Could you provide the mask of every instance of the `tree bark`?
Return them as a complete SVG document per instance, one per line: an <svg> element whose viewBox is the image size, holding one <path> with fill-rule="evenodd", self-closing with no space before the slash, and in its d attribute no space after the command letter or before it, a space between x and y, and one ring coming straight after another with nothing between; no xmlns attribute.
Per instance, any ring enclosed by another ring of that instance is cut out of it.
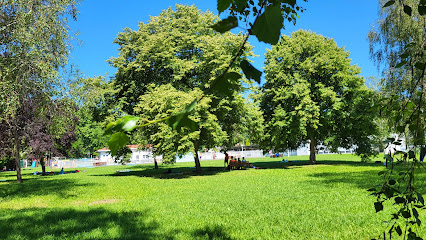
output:
<svg viewBox="0 0 426 240"><path fill-rule="evenodd" d="M17 174L17 182L19 183L23 183L23 180L21 174L20 162L19 149L19 143L20 145L18 134L18 128L17 123L15 123L14 130L14 150L13 150L15 158L15 167Z"/></svg>
<svg viewBox="0 0 426 240"><path fill-rule="evenodd" d="M311 137L310 140L310 162L311 164L315 164L316 162L316 141L314 137Z"/></svg>
<svg viewBox="0 0 426 240"><path fill-rule="evenodd" d="M198 147L198 142L196 139L194 142L193 140L194 150L194 156L196 171L196 173L200 173L202 172L201 170L200 159L199 161L198 151L199 145Z"/></svg>
<svg viewBox="0 0 426 240"><path fill-rule="evenodd" d="M42 167L42 176L46 175L46 168L44 159L42 157L38 158L40 159L40 163Z"/></svg>
<svg viewBox="0 0 426 240"><path fill-rule="evenodd" d="M157 169L158 169L158 164L155 156L154 159L154 166L155 164L154 168Z"/></svg>

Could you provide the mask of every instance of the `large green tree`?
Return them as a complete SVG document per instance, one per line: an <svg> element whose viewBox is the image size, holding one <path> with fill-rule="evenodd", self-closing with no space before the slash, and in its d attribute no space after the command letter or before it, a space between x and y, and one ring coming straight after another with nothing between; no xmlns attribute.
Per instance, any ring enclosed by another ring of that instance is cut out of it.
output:
<svg viewBox="0 0 426 240"><path fill-rule="evenodd" d="M371 145L370 136L375 133L376 127L373 120L375 115L370 110L374 93L364 85L364 79L359 76L360 70L357 66L351 65L348 52L338 47L334 40L309 31L299 30L288 36L283 35L278 44L267 51L265 67L266 79L262 94L262 107L266 124L266 135L263 148L278 151L289 149L294 149L303 144L310 143L310 163L316 163L315 153L318 145L322 144L335 151L340 147L346 147L357 146L358 153L371 153Z"/></svg>
<svg viewBox="0 0 426 240"><path fill-rule="evenodd" d="M254 118L245 118L246 105L253 106L238 95L246 89L240 78L238 64L248 56L252 54L250 45L244 41L244 35L228 33L220 34L210 27L219 20L210 12L203 13L193 6L176 5L176 11L171 8L163 11L158 17L152 17L148 23L140 23L138 31L127 29L119 35L115 41L120 47L119 57L110 60L112 65L118 68L113 84L117 90L116 99L122 101L122 109L131 114L135 114L135 106L139 104L138 114L150 120L157 119L152 113L145 113L148 109L141 107L147 100L151 106L154 101L144 99L153 97L152 83L157 87L167 84L171 84L167 90L171 95L180 94L193 97L189 103L195 100L203 102L205 99L210 107L203 112L209 116L214 116L217 125L214 129L210 129L201 122L197 129L199 139L191 141L195 152L201 147L206 147L235 144L244 135L243 131L258 132L261 128L249 128L245 122ZM226 84L217 84L216 80L225 70L229 71ZM171 113L178 107L182 110L181 105L164 105L171 107L171 111L164 109L156 114ZM218 135L212 139L209 135L218 131L225 134L226 138ZM238 51L244 42L243 54L237 55ZM161 138L167 138L168 131L163 131ZM237 57L232 66L228 65L236 55ZM195 94L195 89L199 89L204 94ZM251 80L246 80L245 83L251 85ZM148 87L152 88L148 95ZM205 121L212 118L206 116ZM196 171L200 171L198 163ZM155 94L162 94L157 90Z"/></svg>
<svg viewBox="0 0 426 240"><path fill-rule="evenodd" d="M114 80L114 84L117 91L116 98L123 101L123 108L129 115L134 113L133 107L138 103L138 97L145 93L149 84L153 83L157 85L170 84L178 90L189 91L195 87L208 88L215 78L225 70L241 44L243 39L243 35L229 33L221 34L210 28L219 18L210 12L202 13L196 6L176 5L176 10L170 8L161 12L159 16L152 17L148 23L139 23L139 30L126 29L120 33L114 42L120 45L119 50L119 56L110 60L111 65L117 68ZM251 46L246 44L244 53L237 63L241 61L245 56L250 55ZM232 87L237 92L243 89L240 81L234 81Z"/></svg>
<svg viewBox="0 0 426 240"><path fill-rule="evenodd" d="M51 92L52 81L57 75L59 67L66 64L70 48L71 38L69 34L68 20L70 16L75 19L77 12L76 7L78 0L65 0L61 1L45 0L0 0L0 7L0 92L0 100L1 116L10 126L13 130L12 138L16 163L18 183L22 181L19 164L20 141L18 133L20 129L18 121L21 109L26 100L32 96L41 95Z"/></svg>

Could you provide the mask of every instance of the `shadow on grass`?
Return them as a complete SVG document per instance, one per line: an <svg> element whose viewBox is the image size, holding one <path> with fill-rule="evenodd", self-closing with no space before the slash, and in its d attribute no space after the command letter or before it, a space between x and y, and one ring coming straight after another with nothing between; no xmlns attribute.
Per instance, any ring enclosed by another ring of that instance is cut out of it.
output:
<svg viewBox="0 0 426 240"><path fill-rule="evenodd" d="M115 212L99 208L87 210L61 209L53 209L49 210L43 209L37 209L15 210L1 215L0 228L2 231L2 239L39 239L43 238L66 239L165 239L173 239L173 237L162 236L153 232L158 228L159 224L154 221L148 221L148 212L134 212L136 211Z"/></svg>
<svg viewBox="0 0 426 240"><path fill-rule="evenodd" d="M154 220L150 220L152 215L147 211L126 211L116 212L102 208L98 208L86 210L66 209L39 209L33 208L22 210L10 210L0 211L0 229L2 229L1 239L165 239L171 240L183 235L190 239L219 239L230 240L232 239L226 231L220 226L206 226L193 230L181 230L177 229L168 231L161 231L162 224Z"/></svg>
<svg viewBox="0 0 426 240"><path fill-rule="evenodd" d="M232 240L234 238L231 238L227 232L221 227L216 225L217 226L206 226L197 230L193 231L192 235L194 238L195 239L207 239L211 240L216 239L228 240Z"/></svg>
<svg viewBox="0 0 426 240"><path fill-rule="evenodd" d="M189 178L195 176L207 176L230 172L225 167L202 167L202 173L198 174L195 172L195 168L191 167L178 167L171 165L169 166L165 165L161 165L159 169L155 169L151 166L144 166L138 165L129 167L129 171L117 172L109 174L95 175L93 176L112 176L116 177L129 176L148 177L160 179L180 179ZM310 165L309 161L303 160L287 162L282 162L279 160L274 161L249 161L256 167L260 168L255 170L269 169L286 169L308 165ZM315 165L337 165L360 166L371 166L382 167L382 164L372 163L363 163L355 161L345 161L325 160L321 160ZM253 170L255 169L246 168L248 169L236 170L231 171L236 171Z"/></svg>
<svg viewBox="0 0 426 240"><path fill-rule="evenodd" d="M311 174L310 176L320 179L322 183L327 184L342 183L351 185L355 185L359 188L366 190L380 184L383 184L384 179L383 176L379 176L378 173L381 170L373 170L350 172L327 172ZM423 195L426 194L426 172L425 170L417 172L415 185L417 190ZM397 171L393 176L399 175ZM313 184L317 184L316 180Z"/></svg>
<svg viewBox="0 0 426 240"><path fill-rule="evenodd" d="M10 184L0 184L0 198L21 198L26 197L32 195L38 195L43 196L52 194L61 196L63 198L73 197L69 190L75 187L84 186L92 186L97 183L84 183L86 184L77 183L73 180L70 179L52 178L48 176L44 176L43 179L26 179L23 184L19 184L15 182L11 182Z"/></svg>
<svg viewBox="0 0 426 240"><path fill-rule="evenodd" d="M307 160L298 160L286 162L283 162L279 160L275 160L277 161L255 161L251 162L254 166L259 167L261 168L259 169L285 169L289 167L311 165L309 161ZM319 160L315 165L343 165L356 167L358 166L383 167L383 163L366 163L358 161L346 161L326 160Z"/></svg>
<svg viewBox="0 0 426 240"><path fill-rule="evenodd" d="M116 177L125 176L129 176L148 177L160 179L180 179L189 178L195 176L208 176L217 174L222 173L226 171L223 167L202 167L202 173L199 174L195 172L195 168L187 167L176 167L170 166L172 167L162 167L158 169L148 168L143 169L137 168L131 168L131 171L127 172L117 172L107 175L96 175L99 176L112 176Z"/></svg>

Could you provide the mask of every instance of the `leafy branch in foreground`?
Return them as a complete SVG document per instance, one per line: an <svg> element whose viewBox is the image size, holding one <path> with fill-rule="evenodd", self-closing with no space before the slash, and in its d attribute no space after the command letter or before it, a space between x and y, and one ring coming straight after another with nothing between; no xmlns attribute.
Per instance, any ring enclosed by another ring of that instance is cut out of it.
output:
<svg viewBox="0 0 426 240"><path fill-rule="evenodd" d="M418 234L421 227L421 222L419 214L421 209L425 209L424 199L415 184L416 169L424 168L422 164L425 154L425 133L424 120L425 90L426 36L424 31L426 22L425 16L426 12L426 1L403 0L382 2L381 19L377 28L369 32L371 56L379 62L384 62L388 67L385 72L383 107L381 109L382 116L388 120L390 126L395 129L398 134L405 136L405 140L409 145L407 152L398 151L395 147L390 154L385 154L386 162L390 164L388 170L378 173L384 177L384 183L370 190L377 198L374 206L377 212L382 211L386 205L383 203L390 202L397 207L383 233L378 239L391 239L395 232L404 239L423 239ZM391 137L389 142L395 145L401 145L401 141ZM409 163L404 164L408 155ZM420 152L420 158L416 157Z"/></svg>

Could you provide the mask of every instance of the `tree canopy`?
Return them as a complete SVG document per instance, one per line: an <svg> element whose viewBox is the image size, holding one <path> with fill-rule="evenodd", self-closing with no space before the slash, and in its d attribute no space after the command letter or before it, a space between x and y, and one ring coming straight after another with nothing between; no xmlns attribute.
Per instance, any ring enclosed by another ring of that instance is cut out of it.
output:
<svg viewBox="0 0 426 240"><path fill-rule="evenodd" d="M221 34L210 28L219 19L210 12L203 13L194 6L176 5L176 11L171 8L163 11L158 17L152 17L148 23L140 23L138 31L127 29L116 38L115 42L121 45L119 56L110 60L111 64L118 68L113 84L117 91L116 99L124 100L123 110L128 113L137 113L145 120L153 120L167 113L176 113L176 109L184 110L182 102L194 103L195 115L191 115L189 120L199 124L194 133L179 135L169 132L173 129L166 125L150 126L145 130L141 127L139 131L148 131L140 136L146 136L147 144L157 145L162 141L164 150L157 149L168 159L172 159L171 154L182 154L189 149L193 149L196 156L199 147L207 147L220 146L224 144L235 144L244 131L258 132L262 124L257 124L258 128L249 128L242 123L252 121L253 117L244 118L247 106L255 106L239 96L246 88L240 78L238 64L248 56L252 55L250 45L245 43L243 53L231 67L230 72L229 84L219 86L216 90L212 90L215 81L228 67L244 40L243 35L229 33ZM185 137L185 143L178 149L177 144ZM158 134L150 137L149 131L153 135L158 130ZM245 84L251 84L251 80L246 80ZM188 140L193 147L187 147ZM169 153L165 154L166 149L170 149ZM157 87L162 91L153 90ZM199 157L195 156L196 164ZM180 136L174 139L170 136ZM179 98L186 99L180 102Z"/></svg>
<svg viewBox="0 0 426 240"><path fill-rule="evenodd" d="M310 163L316 163L315 154L317 145L322 144L334 151L339 147L349 147L356 145L359 152L371 153L371 142L369 137L375 133L374 114L370 109L372 104L371 100L374 96L373 92L364 85L364 79L359 76L360 70L357 66L351 65L348 52L337 46L333 39L327 38L309 31L299 30L288 36L283 35L278 44L267 51L265 66L266 82L263 87L261 106L263 110L266 124L266 134L263 148L278 151L294 149L303 144L310 143Z"/></svg>

